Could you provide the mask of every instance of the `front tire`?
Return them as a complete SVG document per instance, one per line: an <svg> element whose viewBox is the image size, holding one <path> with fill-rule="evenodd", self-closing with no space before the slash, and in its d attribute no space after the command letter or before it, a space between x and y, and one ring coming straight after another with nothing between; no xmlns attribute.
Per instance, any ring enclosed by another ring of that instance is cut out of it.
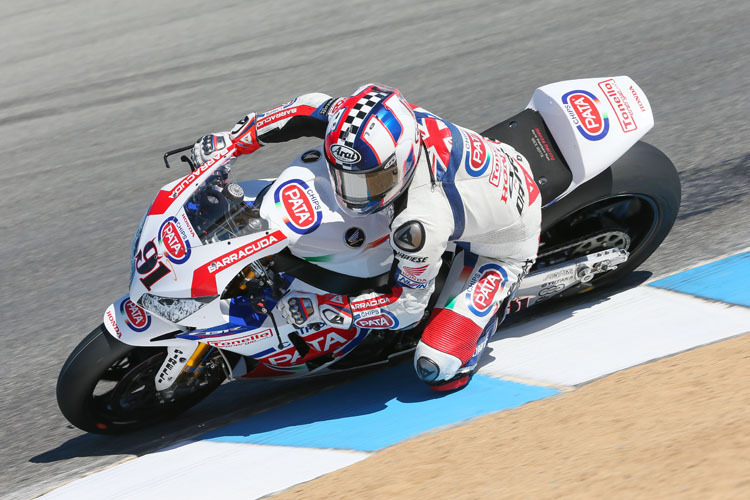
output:
<svg viewBox="0 0 750 500"><path fill-rule="evenodd" d="M87 432L103 434L116 434L140 428L174 416L199 402L221 383L223 376L209 377L205 384L188 393L166 402L158 397L153 378L166 356L166 348L135 347L122 343L107 332L102 324L89 334L73 351L63 366L59 375L56 390L58 405L62 413L69 422Z"/></svg>

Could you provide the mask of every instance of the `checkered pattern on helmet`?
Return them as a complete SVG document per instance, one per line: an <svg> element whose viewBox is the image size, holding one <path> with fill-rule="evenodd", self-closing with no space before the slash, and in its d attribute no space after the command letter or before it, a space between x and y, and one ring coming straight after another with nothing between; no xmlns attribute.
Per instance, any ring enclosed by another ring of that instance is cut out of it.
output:
<svg viewBox="0 0 750 500"><path fill-rule="evenodd" d="M353 147L354 141L361 126L365 118L375 105L391 94L388 92L373 90L360 99L353 107L344 120L344 124L342 127L338 143L345 145L349 147Z"/></svg>

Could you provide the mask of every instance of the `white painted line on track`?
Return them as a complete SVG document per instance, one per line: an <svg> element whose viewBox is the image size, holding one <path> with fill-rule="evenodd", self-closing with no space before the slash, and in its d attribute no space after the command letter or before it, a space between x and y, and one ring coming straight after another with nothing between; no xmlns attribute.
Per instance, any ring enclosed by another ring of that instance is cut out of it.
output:
<svg viewBox="0 0 750 500"><path fill-rule="evenodd" d="M750 331L750 308L710 301L679 293L643 286L613 295L598 303L568 308L498 332L498 338L490 343L493 360L478 371L494 377L533 380L545 385L562 386L578 385L605 375L649 361Z"/></svg>
<svg viewBox="0 0 750 500"><path fill-rule="evenodd" d="M350 465L368 457L370 453L349 451L198 441L178 445L128 461L114 467L67 484L40 497L46 500L57 499L95 500L108 499L231 498L256 498L276 492Z"/></svg>

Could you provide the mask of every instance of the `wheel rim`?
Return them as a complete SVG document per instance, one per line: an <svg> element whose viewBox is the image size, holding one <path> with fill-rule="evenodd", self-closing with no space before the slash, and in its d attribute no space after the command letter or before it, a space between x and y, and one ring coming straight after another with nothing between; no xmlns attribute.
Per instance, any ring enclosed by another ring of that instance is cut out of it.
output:
<svg viewBox="0 0 750 500"><path fill-rule="evenodd" d="M166 351L161 351L155 354L151 350L150 355L135 349L113 363L103 374L99 381L92 390L92 407L99 422L97 426L104 429L110 424L131 424L147 418L153 418L161 412L163 406L158 399L154 378L166 355Z"/></svg>
<svg viewBox="0 0 750 500"><path fill-rule="evenodd" d="M633 194L623 194L594 202L563 218L542 234L539 253L540 257L533 268L540 269L571 258L614 247L626 249L631 253L631 258L650 240L656 229L661 215L655 201L648 196ZM563 247L567 245L576 250L563 255L558 255L556 261L547 257L554 253L554 249Z"/></svg>

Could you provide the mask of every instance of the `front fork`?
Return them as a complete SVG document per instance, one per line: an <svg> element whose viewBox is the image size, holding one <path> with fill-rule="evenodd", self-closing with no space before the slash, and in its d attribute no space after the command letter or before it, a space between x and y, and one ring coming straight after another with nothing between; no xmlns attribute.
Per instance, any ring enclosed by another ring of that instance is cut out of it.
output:
<svg viewBox="0 0 750 500"><path fill-rule="evenodd" d="M166 358L158 372L155 378L155 386L160 395L165 399L171 399L176 389L181 386L198 383L198 379L204 370L205 363L213 347L199 342L192 354L184 347L170 347Z"/></svg>

